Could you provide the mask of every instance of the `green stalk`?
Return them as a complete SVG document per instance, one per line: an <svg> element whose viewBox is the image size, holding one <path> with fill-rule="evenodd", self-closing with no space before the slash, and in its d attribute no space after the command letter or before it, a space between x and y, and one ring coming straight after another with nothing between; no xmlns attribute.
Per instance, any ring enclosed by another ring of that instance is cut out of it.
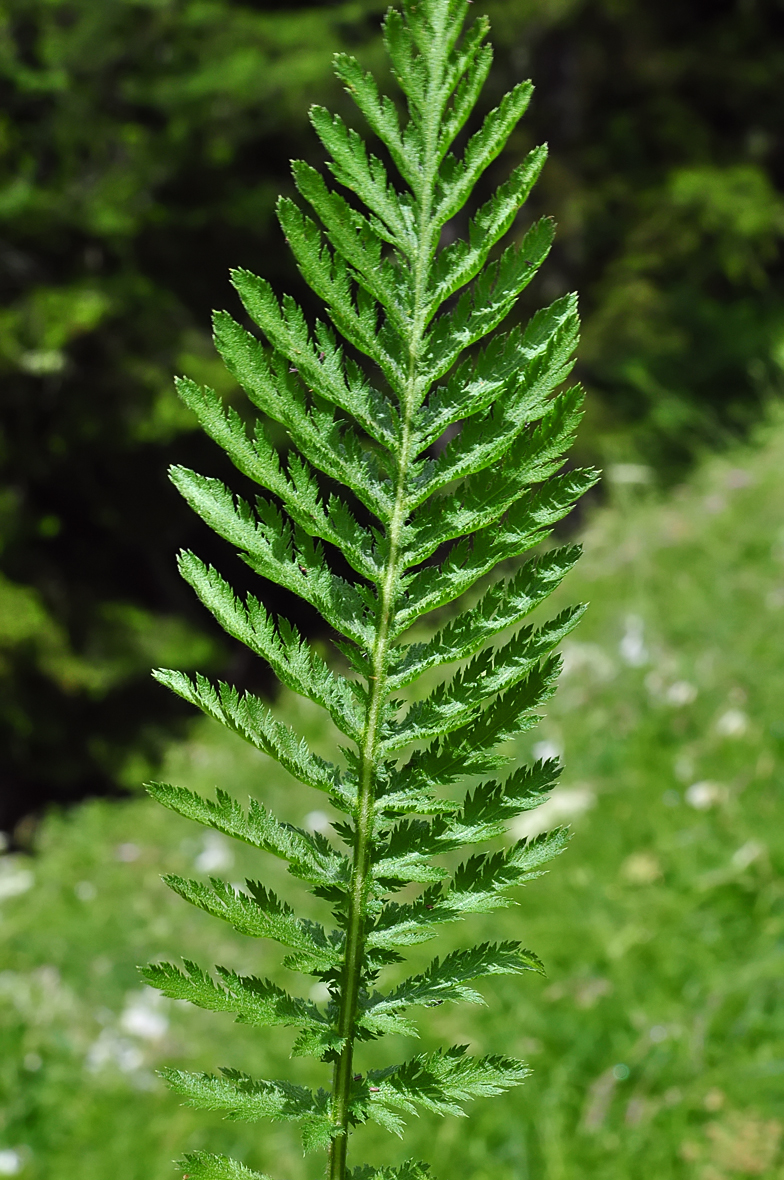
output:
<svg viewBox="0 0 784 1180"><path fill-rule="evenodd" d="M408 363L408 379L401 398L401 442L397 465L395 503L388 530L389 550L380 584L369 701L360 750L359 800L354 848L338 1028L339 1035L346 1042L333 1072L333 1122L340 1129L330 1148L327 1175L329 1180L345 1180L348 1139L348 1110L353 1071L355 1027L363 957L370 854L375 814L375 795L380 723L388 693L389 636L401 574L400 551L401 534L409 510L406 492L411 455L412 422L418 405L417 372L420 348L425 328L425 292L434 249L431 219L437 168L436 152L442 111L438 102L433 102L425 131L427 163L419 196L419 242L414 268L414 295ZM437 90L441 79L441 67L435 80L430 78L430 91Z"/></svg>
<svg viewBox="0 0 784 1180"><path fill-rule="evenodd" d="M416 356L412 348L409 360L409 380L403 418L395 504L389 528L389 552L381 583L375 640L372 655L373 674L371 678L369 703L361 745L359 800L354 848L338 1030L346 1043L335 1066L333 1082L333 1120L341 1131L331 1146L328 1170L329 1180L344 1180L346 1173L349 1098L352 1080L355 1025L363 955L370 852L375 816L375 785L377 766L380 722L388 693L389 632L394 613L400 574L400 536L408 511L406 488L410 454Z"/></svg>

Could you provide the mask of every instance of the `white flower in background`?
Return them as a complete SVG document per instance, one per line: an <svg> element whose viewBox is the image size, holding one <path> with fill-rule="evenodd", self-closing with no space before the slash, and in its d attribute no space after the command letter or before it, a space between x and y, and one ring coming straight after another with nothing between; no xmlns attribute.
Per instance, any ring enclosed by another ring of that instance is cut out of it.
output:
<svg viewBox="0 0 784 1180"><path fill-rule="evenodd" d="M707 810L724 800L726 796L726 788L714 782L703 780L693 784L686 790L685 797L688 804L698 810Z"/></svg>
<svg viewBox="0 0 784 1180"><path fill-rule="evenodd" d="M732 867L742 872L767 852L766 845L758 841L750 840L736 850L731 859Z"/></svg>
<svg viewBox="0 0 784 1180"><path fill-rule="evenodd" d="M561 648L562 664L562 679L577 674L584 673L600 681L607 681L613 678L616 670L614 662L599 644L572 642L564 642Z"/></svg>
<svg viewBox="0 0 784 1180"><path fill-rule="evenodd" d="M630 485L646 485L651 483L653 479L653 469L645 465L634 463L619 463L608 466L605 477L613 484Z"/></svg>
<svg viewBox="0 0 784 1180"><path fill-rule="evenodd" d="M754 476L748 471L742 468L732 468L726 474L724 478L725 486L733 490L744 488L750 486L756 482Z"/></svg>
<svg viewBox="0 0 784 1180"><path fill-rule="evenodd" d="M532 754L535 760L545 761L559 759L562 754L562 750L558 745L551 741L544 740L534 744L532 748Z"/></svg>
<svg viewBox="0 0 784 1180"><path fill-rule="evenodd" d="M632 885L647 885L655 883L662 877L662 870L656 857L650 851L637 851L626 858L621 867L621 876Z"/></svg>
<svg viewBox="0 0 784 1180"><path fill-rule="evenodd" d="M22 857L8 856L0 860L0 901L5 899L23 894L29 890L35 883L35 875L30 869L22 867Z"/></svg>
<svg viewBox="0 0 784 1180"><path fill-rule="evenodd" d="M88 1070L94 1073L109 1065L113 1065L124 1073L132 1073L142 1067L144 1059L143 1051L131 1041L118 1035L116 1031L108 1028L102 1031L90 1047L86 1056L85 1063Z"/></svg>
<svg viewBox="0 0 784 1180"><path fill-rule="evenodd" d="M0 1175L10 1176L18 1174L22 1169L24 1162L23 1156L20 1151L12 1149L0 1149Z"/></svg>
<svg viewBox="0 0 784 1180"><path fill-rule="evenodd" d="M631 614L626 616L625 625L625 632L619 646L620 655L626 664L633 667L640 667L648 663L649 653L644 642L644 623L642 618L637 615Z"/></svg>
<svg viewBox="0 0 784 1180"><path fill-rule="evenodd" d="M681 751L674 760L673 767L675 777L680 781L686 783L695 779L695 760L689 751Z"/></svg>
<svg viewBox="0 0 784 1180"><path fill-rule="evenodd" d="M208 873L229 869L233 864L234 858L229 843L223 836L216 832L210 831L205 834L202 843L202 851L195 857L194 866L198 871Z"/></svg>
<svg viewBox="0 0 784 1180"><path fill-rule="evenodd" d="M784 587L778 586L773 589L766 594L765 601L766 607L770 610L780 610L784 605Z"/></svg>
<svg viewBox="0 0 784 1180"><path fill-rule="evenodd" d="M721 736L735 738L742 737L748 729L749 720L746 714L740 709L733 708L728 710L719 717L715 725L716 732Z"/></svg>
<svg viewBox="0 0 784 1180"><path fill-rule="evenodd" d="M139 846L131 842L126 842L118 845L115 850L115 858L122 863L131 863L139 858L141 851Z"/></svg>
<svg viewBox="0 0 784 1180"><path fill-rule="evenodd" d="M141 1072L145 1062L145 1052L138 1041L158 1042L164 1036L169 1026L168 1018L161 1009L167 1002L163 996L150 987L127 994L125 1007L119 1018L118 1027L105 1027L90 1047L85 1058L86 1069L95 1073L108 1066L113 1066L121 1072L134 1075L133 1084L148 1088L155 1083L151 1075ZM104 1013L107 1019L114 1019L108 1010ZM102 1012L97 1017L102 1020Z"/></svg>
<svg viewBox="0 0 784 1180"><path fill-rule="evenodd" d="M160 1010L164 1002L164 997L158 992L150 988L146 988L139 992L130 993L126 998L126 1006L120 1017L120 1026L125 1032L144 1040L156 1041L163 1037L168 1029L169 1021L166 1015Z"/></svg>
<svg viewBox="0 0 784 1180"><path fill-rule="evenodd" d="M584 785L571 788L562 788L554 791L546 801L533 810L517 817L510 826L510 831L515 839L530 838L560 825L577 819L594 806L596 801L596 795L590 787Z"/></svg>
<svg viewBox="0 0 784 1180"><path fill-rule="evenodd" d="M686 680L680 680L670 685L665 694L667 702L677 707L681 707L691 703L695 700L698 694L697 688Z"/></svg>

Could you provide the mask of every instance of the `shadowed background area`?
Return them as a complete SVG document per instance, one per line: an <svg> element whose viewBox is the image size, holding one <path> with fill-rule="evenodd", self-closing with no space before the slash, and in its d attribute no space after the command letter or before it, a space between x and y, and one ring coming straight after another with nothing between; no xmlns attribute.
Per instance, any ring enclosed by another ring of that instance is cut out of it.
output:
<svg viewBox="0 0 784 1180"><path fill-rule="evenodd" d="M184 371L233 397L233 384L212 353L209 310L238 305L226 279L229 265L245 264L308 302L273 217L276 193L291 191L287 160L298 155L320 163L306 108L317 100L349 112L330 71L331 52L345 47L382 72L378 2L245 4L222 0L7 0L0 25L0 239L2 414L0 441L0 825L10 832L47 802L122 791L138 783L185 720L182 706L148 679L151 664L200 665L271 693L275 686L217 631L176 575L173 553L184 544L220 561L237 588L248 586L248 575L194 518L166 481L167 463L180 462L220 475L223 461L174 397L171 374ZM770 1L506 0L489 4L498 59L483 101L490 106L516 79L529 74L538 87L530 114L484 184L489 189L535 142L550 141L551 161L519 226L545 211L560 223L555 253L529 295L534 306L576 287L586 316L580 366L590 406L578 457L616 466L622 478L680 479L700 450L747 429L782 381L784 296L779 247L784 228L781 138L784 121L784 12ZM317 621L270 586L266 597L312 635Z"/></svg>

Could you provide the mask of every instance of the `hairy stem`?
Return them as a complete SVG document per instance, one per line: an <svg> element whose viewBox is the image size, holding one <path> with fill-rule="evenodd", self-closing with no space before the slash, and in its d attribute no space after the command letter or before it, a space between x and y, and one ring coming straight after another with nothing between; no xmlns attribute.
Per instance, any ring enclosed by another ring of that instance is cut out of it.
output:
<svg viewBox="0 0 784 1180"><path fill-rule="evenodd" d="M413 296L408 345L408 372L405 387L400 391L401 429L396 475L395 504L388 528L388 556L380 582L369 701L360 748L359 794L338 1028L338 1033L346 1042L333 1073L333 1121L340 1131L331 1146L327 1172L328 1180L345 1180L348 1132L348 1110L353 1071L355 1028L364 948L371 847L375 815L375 794L380 726L388 693L389 638L396 607L399 583L403 570L400 551L402 531L409 511L407 491L412 452L413 419L419 403L417 384L418 365L425 325L428 279L435 245L432 218L437 167L437 144L442 112L439 96L445 55L439 51L429 82L428 109L424 128L423 173L418 199L418 249L412 261ZM446 30L440 29L439 41L442 46Z"/></svg>

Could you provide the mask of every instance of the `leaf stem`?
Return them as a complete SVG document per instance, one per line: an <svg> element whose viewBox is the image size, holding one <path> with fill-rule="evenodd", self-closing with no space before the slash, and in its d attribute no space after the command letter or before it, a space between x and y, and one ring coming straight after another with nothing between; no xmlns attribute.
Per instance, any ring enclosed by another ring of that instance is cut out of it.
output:
<svg viewBox="0 0 784 1180"><path fill-rule="evenodd" d="M441 89L445 55L443 47L446 29L440 28L428 82L427 109L423 127L422 177L418 197L418 248L414 259L406 387L400 391L401 429L396 474L395 502L387 533L388 545L387 559L380 581L368 706L360 747L360 766L358 802L338 1027L338 1034L346 1042L334 1069L332 1119L339 1131L331 1144L327 1172L328 1180L345 1180L356 1018L364 954L368 894L371 881L371 856L375 814L375 788L381 725L388 692L388 673L391 626L394 618L402 572L401 547L403 529L409 512L408 479L412 456L414 416L422 398L417 383L419 357L426 325L427 283L434 250L432 215L438 164L438 136L442 112Z"/></svg>

